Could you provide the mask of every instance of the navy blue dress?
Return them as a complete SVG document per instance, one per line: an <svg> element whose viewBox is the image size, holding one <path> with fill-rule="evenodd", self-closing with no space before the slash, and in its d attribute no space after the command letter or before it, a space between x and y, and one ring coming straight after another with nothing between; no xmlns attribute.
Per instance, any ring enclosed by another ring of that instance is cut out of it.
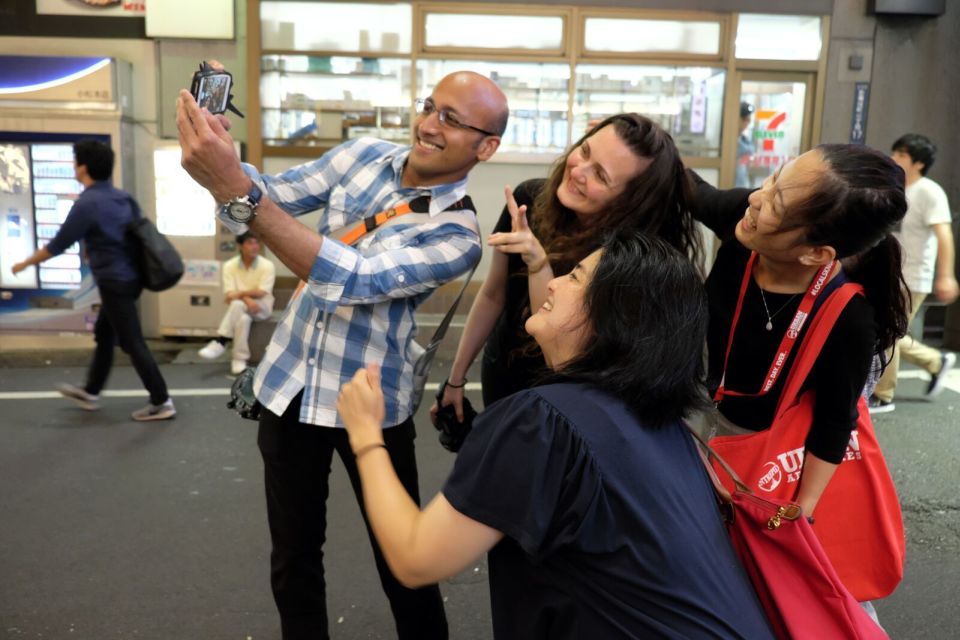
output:
<svg viewBox="0 0 960 640"><path fill-rule="evenodd" d="M442 493L456 510L505 534L506 538L489 553L490 581L494 636L503 639L722 638L772 638L760 605L733 550L720 517L712 487L687 430L680 422L657 429L641 424L622 401L583 384L564 383L533 388L501 400L482 413L462 448Z"/></svg>

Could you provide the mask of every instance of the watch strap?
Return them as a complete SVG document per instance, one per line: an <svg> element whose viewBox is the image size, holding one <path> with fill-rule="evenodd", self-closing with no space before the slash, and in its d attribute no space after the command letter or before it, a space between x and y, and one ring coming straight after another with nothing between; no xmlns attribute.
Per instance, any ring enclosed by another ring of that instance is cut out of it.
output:
<svg viewBox="0 0 960 640"><path fill-rule="evenodd" d="M247 194L247 197L252 204L253 204L255 208L259 204L263 194L256 181L252 181L251 187Z"/></svg>

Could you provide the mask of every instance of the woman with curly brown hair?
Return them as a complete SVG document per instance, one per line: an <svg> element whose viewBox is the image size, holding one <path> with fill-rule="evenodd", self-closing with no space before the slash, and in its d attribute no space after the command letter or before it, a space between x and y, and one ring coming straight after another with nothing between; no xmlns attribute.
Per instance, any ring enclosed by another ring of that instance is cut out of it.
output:
<svg viewBox="0 0 960 640"><path fill-rule="evenodd" d="M488 243L495 248L489 272L472 306L440 403L434 404L432 416L440 407L453 404L462 422L463 387L467 370L486 342L482 364L483 401L485 405L529 387L546 371L544 359L523 328L527 317L544 302L547 284L557 274L565 274L600 245L600 238L613 230L635 230L658 236L683 253L697 260L701 250L699 236L689 210L693 190L672 137L647 117L632 112L610 116L588 132L555 163L548 178L522 181L515 190L506 189L507 203Z"/></svg>

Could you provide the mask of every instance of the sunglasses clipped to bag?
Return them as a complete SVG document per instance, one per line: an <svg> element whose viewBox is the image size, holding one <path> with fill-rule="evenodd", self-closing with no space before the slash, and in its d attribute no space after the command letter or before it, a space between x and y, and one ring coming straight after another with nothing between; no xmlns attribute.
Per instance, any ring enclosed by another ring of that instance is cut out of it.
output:
<svg viewBox="0 0 960 640"><path fill-rule="evenodd" d="M458 421L454 405L441 406L443 396L447 383L446 379L440 386L437 393L437 401L440 406L437 412L435 428L439 431L439 441L444 448L452 452L458 451L472 428L472 423L477 414L467 398L463 397L463 411L464 417L463 422Z"/></svg>

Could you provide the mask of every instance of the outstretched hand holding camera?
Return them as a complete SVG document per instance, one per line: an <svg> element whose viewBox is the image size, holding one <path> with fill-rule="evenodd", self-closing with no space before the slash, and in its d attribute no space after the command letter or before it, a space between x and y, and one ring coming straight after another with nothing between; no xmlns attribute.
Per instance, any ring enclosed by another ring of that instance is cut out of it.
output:
<svg viewBox="0 0 960 640"><path fill-rule="evenodd" d="M191 92L200 107L205 109L214 114L224 114L228 109L243 119L244 115L232 104L233 97L231 92L233 83L232 75L226 71L223 65L215 60L201 62L199 71L194 73L191 86Z"/></svg>
<svg viewBox="0 0 960 640"><path fill-rule="evenodd" d="M201 108L188 90L181 90L177 102L177 125L182 154L181 164L194 180L211 192L217 202L226 202L238 194L246 193L250 189L251 180L243 171L235 150L233 139L228 132L229 122L223 115L215 115Z"/></svg>

